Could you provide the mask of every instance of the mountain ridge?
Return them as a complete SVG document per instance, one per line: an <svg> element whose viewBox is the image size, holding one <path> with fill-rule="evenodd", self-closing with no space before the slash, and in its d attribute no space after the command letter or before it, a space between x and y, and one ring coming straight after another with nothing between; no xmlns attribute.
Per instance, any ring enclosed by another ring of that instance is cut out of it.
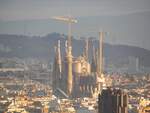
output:
<svg viewBox="0 0 150 113"><path fill-rule="evenodd" d="M47 59L51 61L54 59L54 47L57 43L57 39L61 41L61 51L63 56L65 52L65 48L66 35L62 35L58 33L52 33L45 36L41 37L36 36L32 37L20 35L12 35L0 34L0 57L5 57L10 58L14 57L23 58L33 57L38 58L42 58ZM104 56L109 59L113 59L111 60L114 61L118 59L129 58L127 57L131 56L139 58L140 62L141 65L150 67L150 59L149 61L150 55L150 50L138 47L126 45L114 45L107 43L105 43L104 46ZM84 40L80 39L81 40L73 38L72 40L73 56L76 57L82 55L85 43ZM89 55L90 59L92 55L91 50L92 52L92 46L90 46L89 49ZM98 41L96 40L93 41L95 47L98 47Z"/></svg>

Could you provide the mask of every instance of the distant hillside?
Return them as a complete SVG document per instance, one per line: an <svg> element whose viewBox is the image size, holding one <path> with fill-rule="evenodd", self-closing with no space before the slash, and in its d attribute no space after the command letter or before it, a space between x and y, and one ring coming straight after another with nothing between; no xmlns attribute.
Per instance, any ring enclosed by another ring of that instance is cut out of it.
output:
<svg viewBox="0 0 150 113"><path fill-rule="evenodd" d="M96 33L101 27L104 31L109 32L105 39L106 42L116 44L122 44L127 45L125 44L133 45L145 48L150 50L149 41L150 43L150 21L149 23L150 17L150 11L143 11L145 12L140 12L128 14L112 15L91 16L85 16L77 17L78 23L73 25L73 36L93 36L97 37L97 33ZM50 32L67 33L67 25L49 18L47 19L43 19L27 20L7 21L0 21L0 34L7 34L5 33L14 34L21 34L36 35L43 36L49 33Z"/></svg>
<svg viewBox="0 0 150 113"><path fill-rule="evenodd" d="M9 35L1 34L0 37L0 57L14 57L25 58L29 57L44 58L49 60L53 60L54 56L54 46L57 42L57 40L61 40L61 46L62 52L63 54L65 50L64 49L65 40L66 36L65 35L61 35L57 33L53 33L43 37L33 37L14 35ZM104 53L105 57L113 60L114 61L118 59L129 58L127 57L132 56L139 57L140 59L140 64L150 67L150 59L149 61L150 55L150 51L142 48L130 46L122 45L116 45L104 44ZM82 40L73 39L73 54L75 57L81 55L83 50L84 45L84 41ZM94 41L95 46L97 47L98 45L98 41ZM90 58L91 56L91 51L89 54Z"/></svg>

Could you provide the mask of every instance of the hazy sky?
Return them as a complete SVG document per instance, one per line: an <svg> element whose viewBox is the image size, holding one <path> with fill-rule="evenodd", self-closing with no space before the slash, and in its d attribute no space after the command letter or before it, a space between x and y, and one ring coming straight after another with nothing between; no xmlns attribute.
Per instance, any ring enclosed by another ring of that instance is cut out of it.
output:
<svg viewBox="0 0 150 113"><path fill-rule="evenodd" d="M86 16L90 16L109 15L116 15L132 13L139 12L150 11L150 0L0 0L0 20L7 20L34 19L46 19L52 17L50 16L59 15L68 15L70 12L73 16L77 17Z"/></svg>
<svg viewBox="0 0 150 113"><path fill-rule="evenodd" d="M88 34L91 36L97 36L98 33L89 33L89 31L96 31L100 28L104 29L112 34L106 38L106 42L110 42L114 41L114 43L121 44L126 44L130 45L139 46L150 50L150 20L150 0L0 0L0 34L24 34L31 35L45 35L52 32L67 33L67 29L66 25L53 21L50 18L53 16L66 16L70 14L78 19L79 23L74 26L74 35L79 36L83 36L84 34Z"/></svg>

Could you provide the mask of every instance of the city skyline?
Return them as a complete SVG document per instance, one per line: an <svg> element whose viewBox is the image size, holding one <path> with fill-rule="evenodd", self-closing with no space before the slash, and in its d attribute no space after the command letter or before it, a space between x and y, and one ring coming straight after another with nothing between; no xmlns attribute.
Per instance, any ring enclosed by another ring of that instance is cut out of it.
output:
<svg viewBox="0 0 150 113"><path fill-rule="evenodd" d="M119 0L35 0L0 0L0 112L3 113L82 113L150 113L150 44L149 46L150 38L150 6L150 0L125 0L127 1Z"/></svg>

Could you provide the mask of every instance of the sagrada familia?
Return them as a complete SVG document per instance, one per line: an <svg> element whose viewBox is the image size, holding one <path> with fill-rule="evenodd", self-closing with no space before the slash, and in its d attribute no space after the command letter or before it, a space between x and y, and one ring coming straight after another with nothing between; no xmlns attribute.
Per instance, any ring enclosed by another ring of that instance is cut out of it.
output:
<svg viewBox="0 0 150 113"><path fill-rule="evenodd" d="M99 93L100 90L101 92L102 87L105 83L105 79L102 72L102 46L103 32L100 32L99 35L100 35L99 46L96 50L93 44L92 55L92 59L91 63L89 63L88 54L88 41L86 41L85 46L84 55L80 56L76 58L72 56L72 49L71 40L68 39L66 42L65 51L66 49L65 55L62 59L60 41L59 39L58 42L56 46L55 47L55 57L53 65L53 76L52 85L54 93L57 89L58 90L64 94L69 97L80 97L84 96L92 97L95 93Z"/></svg>

